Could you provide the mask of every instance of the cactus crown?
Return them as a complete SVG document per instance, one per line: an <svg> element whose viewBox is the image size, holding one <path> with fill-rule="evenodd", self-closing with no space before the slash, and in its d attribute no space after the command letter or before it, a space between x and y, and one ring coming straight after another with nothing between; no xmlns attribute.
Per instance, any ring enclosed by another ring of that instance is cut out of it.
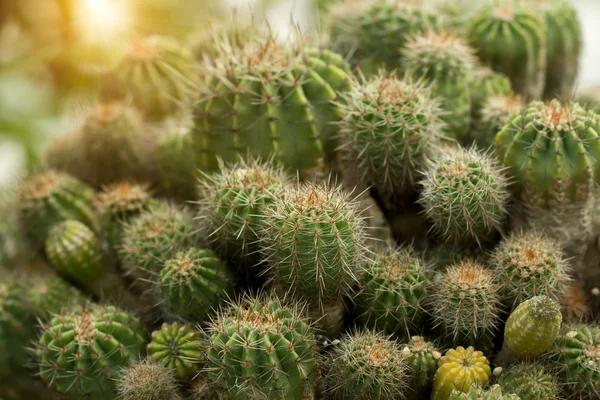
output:
<svg viewBox="0 0 600 400"><path fill-rule="evenodd" d="M551 299L546 296L537 296L527 301L530 307L530 313L531 317L541 321L550 321L556 318L556 316L560 314L560 309L559 304L555 301Z"/></svg>
<svg viewBox="0 0 600 400"><path fill-rule="evenodd" d="M452 77L454 74L461 73L471 74L474 69L476 60L474 54L474 50L464 42L462 38L446 32L427 31L424 35L415 36L408 41L404 50L405 56L405 66L407 69L416 68L424 73L425 78L433 77L436 71L443 71L442 77Z"/></svg>
<svg viewBox="0 0 600 400"><path fill-rule="evenodd" d="M178 386L173 372L162 365L150 359L144 359L133 364L123 370L117 382L117 390L122 400L178 400L181 398L178 393Z"/></svg>
<svg viewBox="0 0 600 400"><path fill-rule="evenodd" d="M102 192L98 194L96 201L96 206L100 209L103 214L107 214L111 216L119 216L133 212L139 211L145 205L150 201L151 195L147 186L124 181L112 184L104 187Z"/></svg>

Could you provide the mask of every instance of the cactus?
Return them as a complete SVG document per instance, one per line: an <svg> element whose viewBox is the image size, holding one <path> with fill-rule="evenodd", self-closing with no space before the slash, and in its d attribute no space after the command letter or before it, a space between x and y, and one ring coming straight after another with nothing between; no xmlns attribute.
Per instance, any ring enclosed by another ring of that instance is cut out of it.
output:
<svg viewBox="0 0 600 400"><path fill-rule="evenodd" d="M468 149L457 148L447 150L434 161L425 173L422 183L423 189L419 201L424 206L427 218L431 221L436 232L447 241L458 242L482 242L497 230L501 228L506 212L506 204L508 196L507 181L502 171L494 160L486 154L478 151L474 148Z"/></svg>
<svg viewBox="0 0 600 400"><path fill-rule="evenodd" d="M513 186L521 197L527 225L531 228L540 231L557 240L569 256L578 256L585 253L592 229L592 195L594 185L600 182L600 143L597 139L600 131L600 118L593 112L586 110L577 103L562 104L557 99L547 103L533 102L522 111L512 115L506 125L496 137L496 152L498 156L507 167L514 182Z"/></svg>
<svg viewBox="0 0 600 400"><path fill-rule="evenodd" d="M315 390L317 382L317 371L314 348L316 344L314 334L297 306L289 307L282 304L277 298L263 296L255 298L247 297L218 314L208 329L210 340L208 355L208 368L210 380L218 385L222 383L237 398L254 398L259 394L269 398L300 399L305 393L310 397Z"/></svg>
<svg viewBox="0 0 600 400"><path fill-rule="evenodd" d="M19 281L4 278L0 285L0 376L23 367L28 359L27 347L30 341L35 335L35 318L27 301L25 289Z"/></svg>
<svg viewBox="0 0 600 400"><path fill-rule="evenodd" d="M151 341L147 347L149 357L173 371L179 379L186 380L194 376L200 369L206 361L202 346L202 341L203 335L191 325L183 324L176 322L171 324L165 323L157 330L153 332Z"/></svg>
<svg viewBox="0 0 600 400"><path fill-rule="evenodd" d="M435 33L430 31L422 36L417 36L409 40L403 52L403 68L408 76L415 80L422 80L429 85L434 95L441 99L442 118L447 124L447 134L460 141L464 140L469 134L472 101L471 97L471 83L475 67L475 58L472 49L459 38L447 33Z"/></svg>
<svg viewBox="0 0 600 400"><path fill-rule="evenodd" d="M258 240L262 221L267 207L282 196L284 188L289 182L283 170L262 162L255 160L248 162L241 161L230 166L221 163L219 167L220 171L209 176L201 181L199 211L199 225L205 230L204 235L211 240L211 247L223 258L230 260L232 265L242 265L247 264L251 267L260 261Z"/></svg>
<svg viewBox="0 0 600 400"><path fill-rule="evenodd" d="M558 300L562 295L566 285L570 279L568 275L570 268L560 248L554 241L534 232L529 232L513 234L501 242L492 255L492 263L498 275L501 296L512 310L526 300L536 296L542 295Z"/></svg>
<svg viewBox="0 0 600 400"><path fill-rule="evenodd" d="M346 336L342 342L336 347L329 363L330 373L328 377L328 393L335 398L372 399L379 399L383 400L401 398L406 388L407 380L407 374L406 357L400 349L395 341L381 334L369 331L357 331Z"/></svg>
<svg viewBox="0 0 600 400"><path fill-rule="evenodd" d="M511 95L505 96L493 96L488 98L480 111L480 115L473 128L475 142L480 149L488 149L494 146L496 136L509 121L510 116L520 111L523 106L520 97Z"/></svg>
<svg viewBox="0 0 600 400"><path fill-rule="evenodd" d="M219 56L213 65L208 67L207 83L201 87L201 93L196 103L195 126L192 136L197 168L206 172L212 172L218 169L217 158L221 158L227 163L236 161L240 156L267 157L274 153L276 161L303 176L321 168L323 161L334 163L337 143L335 122L340 119L339 106L333 102L337 97L338 92L346 89L349 84L349 67L341 57L328 51L308 48L301 50L278 45L272 37L262 41L255 41L240 49L230 49Z"/></svg>
<svg viewBox="0 0 600 400"><path fill-rule="evenodd" d="M403 195L416 189L417 182L420 178L419 172L437 152L443 137L441 132L443 126L438 116L438 103L422 85L398 80L394 77L384 75L375 77L361 84L355 83L353 87L343 98L341 131L343 135L341 150L350 174L356 175L364 185L374 187L382 197L392 204L402 199Z"/></svg>
<svg viewBox="0 0 600 400"><path fill-rule="evenodd" d="M31 240L37 245L44 245L49 232L56 224L66 220L77 220L83 222L93 229L97 228L97 221L92 209L91 205L94 194L93 190L76 179L65 174L50 170L30 176L22 184L18 193L20 223Z"/></svg>
<svg viewBox="0 0 600 400"><path fill-rule="evenodd" d="M437 368L437 364L441 354L434 344L427 341L423 336L412 336L407 344L402 350L406 357L406 363L408 367L409 377L410 382L408 386L414 395L414 398L421 398L430 391Z"/></svg>
<svg viewBox="0 0 600 400"><path fill-rule="evenodd" d="M45 321L55 314L59 313L67 309L77 307L85 304L86 298L80 291L66 282L58 276L51 275L46 277L38 277L32 280L27 290L27 298L32 311L40 320Z"/></svg>
<svg viewBox="0 0 600 400"><path fill-rule="evenodd" d="M198 80L196 74L193 58L190 50L182 46L174 39L164 36L153 35L140 40L133 44L125 56L116 67L113 73L123 95L127 98L131 98L136 105L143 111L147 118L160 119L170 115L189 99Z"/></svg>
<svg viewBox="0 0 600 400"><path fill-rule="evenodd" d="M183 251L195 245L197 240L191 214L187 209L181 208L173 204L161 202L147 210L143 211L136 217L124 224L122 236L122 245L119 250L119 258L127 273L131 274L140 281L155 280L166 261L174 257L179 251Z"/></svg>
<svg viewBox="0 0 600 400"><path fill-rule="evenodd" d="M489 99L493 97L502 97L512 95L512 88L510 79L504 74L497 72L486 66L476 65L475 68L471 85L472 113L472 117L477 121L483 108Z"/></svg>
<svg viewBox="0 0 600 400"><path fill-rule="evenodd" d="M582 47L582 28L576 12L572 5L566 0L534 0L531 5L544 17L546 25L547 61L547 67L544 91L544 98L549 99L555 98L568 99L573 95L579 65L579 59Z"/></svg>
<svg viewBox="0 0 600 400"><path fill-rule="evenodd" d="M588 295L585 291L582 283L577 281L571 281L564 289L560 300L561 304L561 312L563 316L563 320L568 323L580 323L586 321L590 315L590 307Z"/></svg>
<svg viewBox="0 0 600 400"><path fill-rule="evenodd" d="M40 375L50 387L68 396L69 399L106 399L106 396L116 397L114 380L118 377L120 369L139 359L143 353L147 334L138 320L119 309L112 306L91 306L87 308L58 315L43 327L37 349Z"/></svg>
<svg viewBox="0 0 600 400"><path fill-rule="evenodd" d="M438 369L435 374L433 386L432 400L446 400L451 398L453 391L468 392L473 385L485 386L488 382L491 376L491 371L488 360L481 351L477 351L472 347L464 348L460 346L455 349L448 350L444 356L440 358L438 365Z"/></svg>
<svg viewBox="0 0 600 400"><path fill-rule="evenodd" d="M158 363L150 359L143 360L134 362L121 372L116 384L119 399L126 400L179 400L182 398L178 392L178 386L173 371Z"/></svg>
<svg viewBox="0 0 600 400"><path fill-rule="evenodd" d="M503 1L497 0L483 6L472 18L468 34L469 42L477 51L478 56L482 62L491 66L494 70L506 74L511 80L513 89L527 100L539 99L543 92L545 79L547 46L546 41L546 26L544 21L532 4L532 2L516 0Z"/></svg>
<svg viewBox="0 0 600 400"><path fill-rule="evenodd" d="M333 50L345 56L351 56L351 61L367 75L375 75L382 66L391 71L401 66L398 51L404 47L409 36L419 34L432 29L439 30L440 22L434 10L424 8L416 1L399 2L392 0L358 0L353 2L341 2L332 6L326 24L330 37L330 44Z"/></svg>
<svg viewBox="0 0 600 400"><path fill-rule="evenodd" d="M512 394L504 395L502 389L499 385L493 385L487 390L484 389L478 386L472 386L467 392L463 392L458 390L454 390L451 394L448 399L453 400L522 400L518 395Z"/></svg>
<svg viewBox="0 0 600 400"><path fill-rule="evenodd" d="M505 393L514 393L524 400L559 400L559 388L556 379L546 371L545 367L542 364L527 362L516 364L502 372L498 382Z"/></svg>
<svg viewBox="0 0 600 400"><path fill-rule="evenodd" d="M506 323L504 334L504 343L501 351L496 359L496 364L504 364L516 359L530 358L538 356L548 350L552 345L559 332L562 320L559 304L555 301L545 296L536 296L520 304L510 315Z"/></svg>
<svg viewBox="0 0 600 400"><path fill-rule="evenodd" d="M422 325L422 321L425 314L424 307L427 300L431 285L430 276L425 261L415 254L412 249L395 250L391 247L385 251L377 254L374 259L367 264L359 280L361 289L356 300L357 306L361 314L360 318L370 328L391 333L399 333L408 336Z"/></svg>
<svg viewBox="0 0 600 400"><path fill-rule="evenodd" d="M211 250L201 250L194 248L175 254L175 257L166 261L164 266L160 272L159 285L160 296L167 316L186 319L198 322L204 321L232 292L232 281L227 267Z"/></svg>
<svg viewBox="0 0 600 400"><path fill-rule="evenodd" d="M556 374L560 385L565 388L570 399L592 400L597 398L600 391L600 329L596 326L573 325L563 327L549 352L549 358L552 368L552 372Z"/></svg>
<svg viewBox="0 0 600 400"><path fill-rule="evenodd" d="M465 260L448 268L441 276L439 281L434 286L430 308L436 326L441 328L444 335L454 343L463 342L474 343L482 338L491 337L496 330L499 322L499 305L498 286L494 278L493 272L486 269L477 263L469 260Z"/></svg>

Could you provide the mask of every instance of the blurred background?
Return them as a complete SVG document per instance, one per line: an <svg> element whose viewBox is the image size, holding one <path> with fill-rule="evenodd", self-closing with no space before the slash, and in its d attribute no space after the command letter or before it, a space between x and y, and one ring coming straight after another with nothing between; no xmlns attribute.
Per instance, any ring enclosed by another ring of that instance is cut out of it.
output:
<svg viewBox="0 0 600 400"><path fill-rule="evenodd" d="M136 38L155 33L174 36L202 52L204 42L221 27L226 26L233 20L267 25L282 38L290 37L295 28L305 32L319 32L319 10L328 0L0 0L0 186L10 183L36 164L39 152L49 137L72 129L73 116L89 102L90 94L97 90L97 78L119 58L125 44ZM586 93L600 86L600 47L596 44L600 35L600 0L570 0L578 11L584 30L584 44L580 67L578 93Z"/></svg>

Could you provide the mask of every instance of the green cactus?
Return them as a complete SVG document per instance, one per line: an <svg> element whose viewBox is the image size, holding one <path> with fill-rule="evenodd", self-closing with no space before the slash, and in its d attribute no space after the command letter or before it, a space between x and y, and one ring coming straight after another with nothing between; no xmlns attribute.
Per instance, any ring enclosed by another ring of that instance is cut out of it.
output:
<svg viewBox="0 0 600 400"><path fill-rule="evenodd" d="M203 335L191 325L176 322L171 324L165 323L157 330L153 332L151 341L147 347L148 355L157 362L172 370L176 374L179 379L187 380L195 375L204 365L206 361L202 344Z"/></svg>
<svg viewBox="0 0 600 400"><path fill-rule="evenodd" d="M430 312L434 319L435 325L441 329L445 337L453 343L469 343L473 344L478 340L493 336L498 327L499 321L499 304L498 287L493 272L486 269L478 263L469 260L465 260L448 268L441 276L434 288L430 305Z"/></svg>
<svg viewBox="0 0 600 400"><path fill-rule="evenodd" d="M198 84L197 73L191 51L170 37L154 35L140 40L133 44L125 56L112 72L116 79L114 83L120 86L117 90L122 91L126 98L130 98L143 111L147 118L154 119L161 119L170 115L179 109L183 103L189 100L196 84Z"/></svg>
<svg viewBox="0 0 600 400"><path fill-rule="evenodd" d="M420 80L429 85L434 95L441 100L442 118L447 124L447 134L460 141L464 140L468 136L470 125L472 101L471 96L471 84L476 62L473 50L459 38L447 33L435 33L430 31L422 36L417 36L409 40L402 54L403 62L402 66L408 76L415 80Z"/></svg>
<svg viewBox="0 0 600 400"><path fill-rule="evenodd" d="M436 232L447 241L468 243L473 242L480 243L501 228L506 212L506 205L509 194L507 186L507 181L496 161L487 154L480 152L476 149L449 148L436 159L426 171L422 183L423 189L419 201L425 208L427 218L431 221Z"/></svg>
<svg viewBox="0 0 600 400"><path fill-rule="evenodd" d="M305 394L312 397L317 385L317 369L314 349L316 344L314 334L297 306L287 308L276 297L263 297L254 298L246 297L217 315L209 328L210 341L208 353L208 368L210 380L226 387L229 392L239 398L256 398L260 394L265 398L300 399Z"/></svg>
<svg viewBox="0 0 600 400"><path fill-rule="evenodd" d="M171 203L161 202L142 212L137 216L124 224L122 235L122 245L119 250L119 258L127 273L135 277L140 284L147 280L156 281L158 276L166 261L174 257L178 253L196 245L196 231L192 221L192 215L187 209L179 207Z"/></svg>
<svg viewBox="0 0 600 400"><path fill-rule="evenodd" d="M382 66L391 71L401 66L398 50L402 49L410 36L422 33L432 29L436 30L440 29L440 22L435 10L425 8L416 1L410 1L400 2L392 0L361 0L352 2L340 2L331 7L326 24L330 39L330 46L336 52L345 56L351 56L351 61L367 75L375 75Z"/></svg>
<svg viewBox="0 0 600 400"><path fill-rule="evenodd" d="M568 275L570 268L559 246L553 241L533 231L515 233L501 241L492 256L491 263L498 275L501 296L511 310L526 300L535 296L544 295L554 299L560 299L570 278Z"/></svg>
<svg viewBox="0 0 600 400"><path fill-rule="evenodd" d="M173 371L158 363L151 359L144 359L133 363L123 370L119 376L116 385L119 399L124 400L181 400L182 398L178 392L178 386Z"/></svg>
<svg viewBox="0 0 600 400"><path fill-rule="evenodd" d="M480 115L473 128L473 134L475 142L480 149L486 150L494 146L496 136L506 125L509 121L510 116L520 111L523 107L520 97L511 95L505 96L493 96L488 98L480 111Z"/></svg>
<svg viewBox="0 0 600 400"><path fill-rule="evenodd" d="M437 368L437 364L442 354L433 343L429 342L422 336L412 336L402 351L406 357L406 364L408 365L409 387L414 398L420 398L430 392L431 388Z"/></svg>
<svg viewBox="0 0 600 400"><path fill-rule="evenodd" d="M531 2L533 6L544 18L547 27L546 32L547 54L547 68L544 92L545 99L561 98L566 100L572 98L578 72L580 55L582 48L582 28L576 11L568 1L562 0L535 0Z"/></svg>
<svg viewBox="0 0 600 400"><path fill-rule="evenodd" d="M378 253L372 261L368 262L359 279L360 291L356 300L357 307L360 313L360 319L370 328L391 333L397 333L407 336L421 327L425 313L424 309L431 286L430 274L424 260L415 254L412 249L405 249L397 250L391 247L385 251Z"/></svg>
<svg viewBox="0 0 600 400"><path fill-rule="evenodd" d="M168 316L174 318L181 318L197 322L203 321L233 293L232 280L227 266L211 250L201 250L194 248L189 249L178 253L172 258L166 261L161 271L158 285L162 302L161 306L165 309L164 313Z"/></svg>
<svg viewBox="0 0 600 400"><path fill-rule="evenodd" d="M530 358L538 356L548 350L552 345L559 332L562 320L559 303L545 296L536 296L520 304L510 315L506 323L504 334L504 343L501 351L496 359L496 364L505 364L516 359Z"/></svg>
<svg viewBox="0 0 600 400"><path fill-rule="evenodd" d="M28 286L26 294L31 309L40 320L45 321L55 314L85 304L86 298L80 291L59 277L54 275L37 277L30 282L27 282Z"/></svg>
<svg viewBox="0 0 600 400"><path fill-rule="evenodd" d="M407 372L406 357L400 349L395 341L381 334L370 331L356 331L346 336L335 349L328 366L330 371L328 378L328 392L334 398L373 399L383 400L401 398L406 389L408 377Z"/></svg>
<svg viewBox="0 0 600 400"><path fill-rule="evenodd" d="M566 389L569 399L575 399L588 400L597 399L600 392L600 330L597 326L571 325L562 328L549 352L549 358L552 368L552 372L556 374L560 385Z"/></svg>
<svg viewBox="0 0 600 400"><path fill-rule="evenodd" d="M543 92L546 72L546 57L547 51L545 22L531 2L516 0L496 0L482 6L480 10L472 17L468 34L469 42L477 51L478 56L482 62L491 66L494 70L506 74L511 80L513 89L527 100L532 100L540 98Z"/></svg>
<svg viewBox="0 0 600 400"><path fill-rule="evenodd" d="M139 359L143 355L147 333L139 321L121 310L111 306L89 306L88 308L57 315L43 327L37 348L40 375L48 384L52 388L72 399L105 399L109 396L116 397L114 378L118 377L120 369Z"/></svg>
<svg viewBox="0 0 600 400"><path fill-rule="evenodd" d="M273 38L260 41L255 41L240 49L230 49L218 57L213 65L208 67L207 83L201 87L201 93L195 105L195 126L192 136L197 168L206 172L212 172L218 169L218 156L228 163L237 161L239 156L268 157L273 154L276 161L303 177L323 167L322 162L334 163L337 145L337 129L334 123L340 119L339 107L334 101L338 97L337 93L346 89L350 81L349 67L341 57L326 50L290 48L277 44Z"/></svg>
<svg viewBox="0 0 600 400"><path fill-rule="evenodd" d="M471 92L473 111L473 116L477 116L490 97L497 97L508 96L512 94L512 88L510 79L505 75L503 73L497 72L486 66L476 65L474 71L472 83Z"/></svg>
<svg viewBox="0 0 600 400"><path fill-rule="evenodd" d="M499 385L492 385L489 389L485 390L479 386L471 386L469 390L465 392L458 390L454 390L447 399L454 400L522 400L518 395L512 394L504 395L502 389Z"/></svg>
<svg viewBox="0 0 600 400"><path fill-rule="evenodd" d="M33 175L24 180L18 192L18 202L20 223L30 239L37 245L43 245L47 239L49 231L57 224L66 220L78 220L95 230L97 226L97 218L92 209L93 190L76 179L68 175L51 170Z"/></svg>
<svg viewBox="0 0 600 400"><path fill-rule="evenodd" d="M408 192L414 191L420 178L420 172L437 152L443 138L442 130L443 125L438 116L439 112L438 102L432 98L428 90L419 84L401 81L392 76L382 75L370 79L361 84L356 82L348 93L343 96L341 129L343 138L341 150L350 174L356 175L364 185L373 187L391 204L397 203Z"/></svg>
<svg viewBox="0 0 600 400"><path fill-rule="evenodd" d="M28 354L27 349L30 340L34 338L35 332L35 317L31 310L26 298L26 290L21 283L15 279L8 279L4 278L0 285L0 376L3 376L24 366L28 360Z"/></svg>
<svg viewBox="0 0 600 400"><path fill-rule="evenodd" d="M446 400L451 398L453 391L468 392L473 385L485 386L488 382L492 374L488 360L481 351L477 351L472 347L464 348L460 346L455 349L448 350L444 356L440 358L438 365L438 369L435 374L433 386L432 400Z"/></svg>
<svg viewBox="0 0 600 400"><path fill-rule="evenodd" d="M514 365L503 371L498 381L504 392L509 393L514 393L519 396L523 400L559 400L559 388L556 380L546 369L542 364L529 362L522 362Z"/></svg>

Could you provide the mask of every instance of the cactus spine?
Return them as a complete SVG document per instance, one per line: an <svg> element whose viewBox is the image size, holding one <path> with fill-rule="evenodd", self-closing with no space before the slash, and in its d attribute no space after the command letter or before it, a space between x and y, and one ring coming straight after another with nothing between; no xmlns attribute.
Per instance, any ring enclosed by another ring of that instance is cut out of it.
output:
<svg viewBox="0 0 600 400"><path fill-rule="evenodd" d="M481 351L477 351L472 347L464 348L460 346L455 349L448 350L444 356L440 358L438 365L438 369L435 374L433 386L432 400L446 400L451 398L453 391L468 392L473 385L485 386L492 375L488 360Z"/></svg>
<svg viewBox="0 0 600 400"><path fill-rule="evenodd" d="M408 367L409 382L408 386L415 398L420 398L430 392L434 377L437 370L437 361L441 358L441 354L434 344L427 341L423 336L412 336L407 344L402 351L406 357L406 363Z"/></svg>
<svg viewBox="0 0 600 400"><path fill-rule="evenodd" d="M178 392L178 386L173 372L162 365L157 363L150 359L146 359L133 363L123 370L118 378L117 385L117 391L119 395L119 399L126 400L180 400L181 398Z"/></svg>
<svg viewBox="0 0 600 400"><path fill-rule="evenodd" d="M450 400L521 400L519 396L512 394L504 395L502 389L499 385L493 385L487 390L477 386L473 386L466 392L455 390L452 393L449 397Z"/></svg>
<svg viewBox="0 0 600 400"><path fill-rule="evenodd" d="M546 371L545 367L541 364L528 362L513 365L502 373L498 381L505 393L514 393L519 396L524 400L559 400L559 388L556 379Z"/></svg>
<svg viewBox="0 0 600 400"><path fill-rule="evenodd" d="M191 325L176 322L171 324L165 323L157 330L153 332L151 341L147 347L148 355L157 362L172 370L176 374L179 379L186 380L193 376L203 365L206 361L206 357L203 353L203 348L202 341L203 335Z"/></svg>

